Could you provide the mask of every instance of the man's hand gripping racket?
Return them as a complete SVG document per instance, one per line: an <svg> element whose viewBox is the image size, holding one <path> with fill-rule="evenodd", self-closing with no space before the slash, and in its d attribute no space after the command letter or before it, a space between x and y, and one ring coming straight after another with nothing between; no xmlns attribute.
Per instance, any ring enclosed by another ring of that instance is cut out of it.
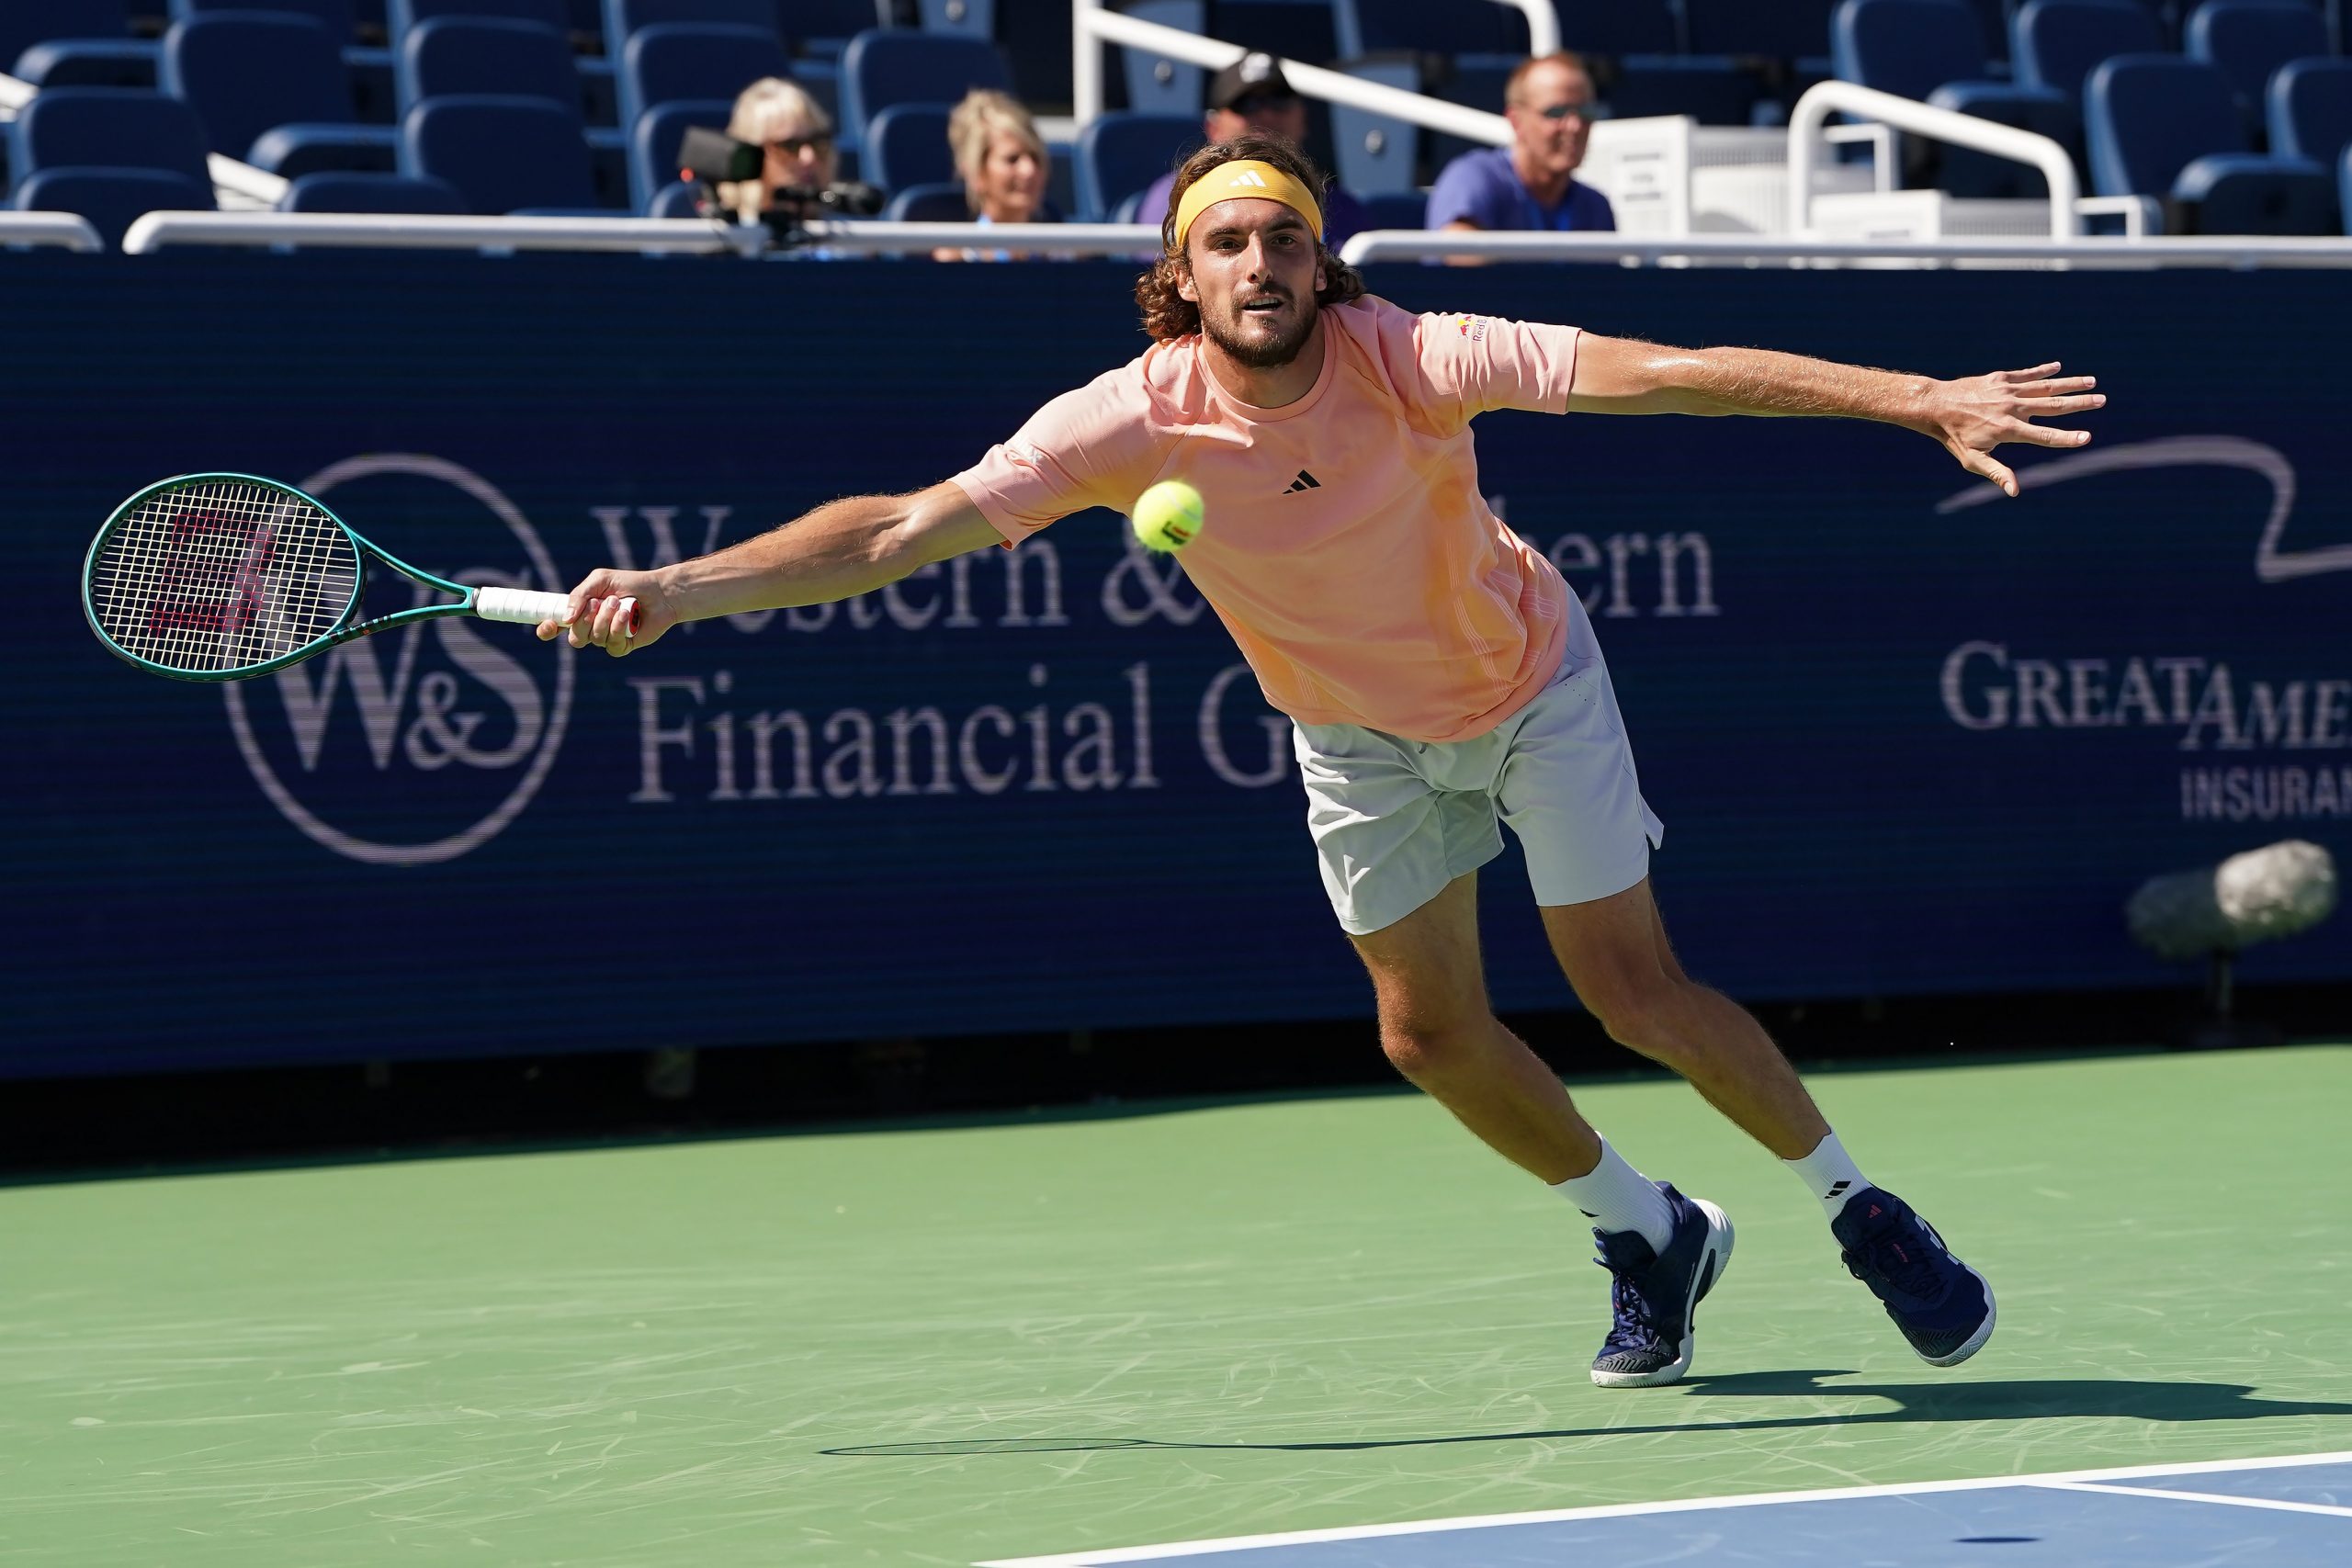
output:
<svg viewBox="0 0 2352 1568"><path fill-rule="evenodd" d="M86 617L107 649L137 666L172 678L209 682L243 679L279 670L348 640L425 619L461 615L539 626L543 639L571 625L575 647L594 641L617 654L667 628L671 615L648 633L637 602L574 589L571 594L454 583L406 564L358 536L318 501L291 487L252 476L212 472L164 480L134 494L107 519L85 558L83 590ZM370 561L455 599L368 617L362 608Z"/></svg>
<svg viewBox="0 0 2352 1568"><path fill-rule="evenodd" d="M652 643L679 621L657 573L601 569L588 575L563 598L563 610L538 621L537 630L541 641L566 635L574 649L599 647L616 658Z"/></svg>

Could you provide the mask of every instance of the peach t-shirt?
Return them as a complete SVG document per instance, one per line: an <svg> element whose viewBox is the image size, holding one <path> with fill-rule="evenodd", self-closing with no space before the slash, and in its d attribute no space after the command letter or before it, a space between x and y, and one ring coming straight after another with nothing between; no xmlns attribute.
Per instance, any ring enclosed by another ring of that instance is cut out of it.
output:
<svg viewBox="0 0 2352 1568"><path fill-rule="evenodd" d="M955 481L1009 541L1017 542L1060 517L1098 504L1125 513L1152 482L1182 478L1204 495L1204 527L1182 554L1183 570L1233 634L1272 705L1303 724L1351 723L1426 743L1467 739L1499 725L1544 686L1563 660L1570 595L1557 569L1494 517L1479 491L1470 419L1495 407L1566 412L1578 337L1577 329L1462 315L1415 315L1373 297L1322 310L1328 346L1319 378L1306 397L1277 410L1245 405L1218 385L1202 359L1198 336L1156 344L1134 361L1051 401Z"/></svg>

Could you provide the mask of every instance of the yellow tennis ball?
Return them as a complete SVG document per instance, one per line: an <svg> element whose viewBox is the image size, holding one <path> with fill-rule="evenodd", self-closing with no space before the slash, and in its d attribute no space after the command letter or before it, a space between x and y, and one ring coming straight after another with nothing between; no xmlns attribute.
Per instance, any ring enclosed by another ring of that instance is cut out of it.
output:
<svg viewBox="0 0 2352 1568"><path fill-rule="evenodd" d="M1148 549L1163 552L1179 550L1199 535L1204 524L1203 499L1196 488L1181 480L1170 479L1152 484L1136 501L1130 517L1136 539Z"/></svg>

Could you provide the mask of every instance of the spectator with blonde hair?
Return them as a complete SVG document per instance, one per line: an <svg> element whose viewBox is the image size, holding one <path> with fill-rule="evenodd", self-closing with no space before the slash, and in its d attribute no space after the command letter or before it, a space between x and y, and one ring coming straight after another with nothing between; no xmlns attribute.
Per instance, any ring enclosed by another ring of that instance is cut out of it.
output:
<svg viewBox="0 0 2352 1568"><path fill-rule="evenodd" d="M948 136L956 168L976 222L984 225L1052 220L1043 209L1050 158L1031 115L1018 100L1000 91L974 88L956 107L949 118ZM1004 251L941 250L933 254L938 260L1003 260L1018 258Z"/></svg>
<svg viewBox="0 0 2352 1568"><path fill-rule="evenodd" d="M748 221L757 221L775 202L777 190L791 188L820 189L835 182L837 163L832 121L821 106L797 83L767 76L753 83L738 96L727 131L731 138L762 147L764 163L758 179L723 186L718 193L722 203Z"/></svg>

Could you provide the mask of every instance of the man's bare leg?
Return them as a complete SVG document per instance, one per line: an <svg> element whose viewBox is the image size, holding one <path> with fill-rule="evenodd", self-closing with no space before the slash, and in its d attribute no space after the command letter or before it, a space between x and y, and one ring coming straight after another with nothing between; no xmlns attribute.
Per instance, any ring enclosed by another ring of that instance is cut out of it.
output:
<svg viewBox="0 0 2352 1568"><path fill-rule="evenodd" d="M1577 994L1618 1042L1677 1072L1727 1117L1784 1161L1801 1158L1819 1145L1830 1129L1792 1066L1758 1022L1735 1001L1687 977L1672 953L1647 879L1622 893L1589 903L1543 908L1540 911L1556 957Z"/></svg>
<svg viewBox="0 0 2352 1568"><path fill-rule="evenodd" d="M1492 1014L1485 987L1476 921L1476 873L1459 877L1432 901L1386 929L1352 939L1374 982L1383 1048L1402 1075L1437 1100L1491 1148L1550 1185L1585 1174L1600 1157L1600 1138L1578 1113L1560 1079Z"/></svg>

